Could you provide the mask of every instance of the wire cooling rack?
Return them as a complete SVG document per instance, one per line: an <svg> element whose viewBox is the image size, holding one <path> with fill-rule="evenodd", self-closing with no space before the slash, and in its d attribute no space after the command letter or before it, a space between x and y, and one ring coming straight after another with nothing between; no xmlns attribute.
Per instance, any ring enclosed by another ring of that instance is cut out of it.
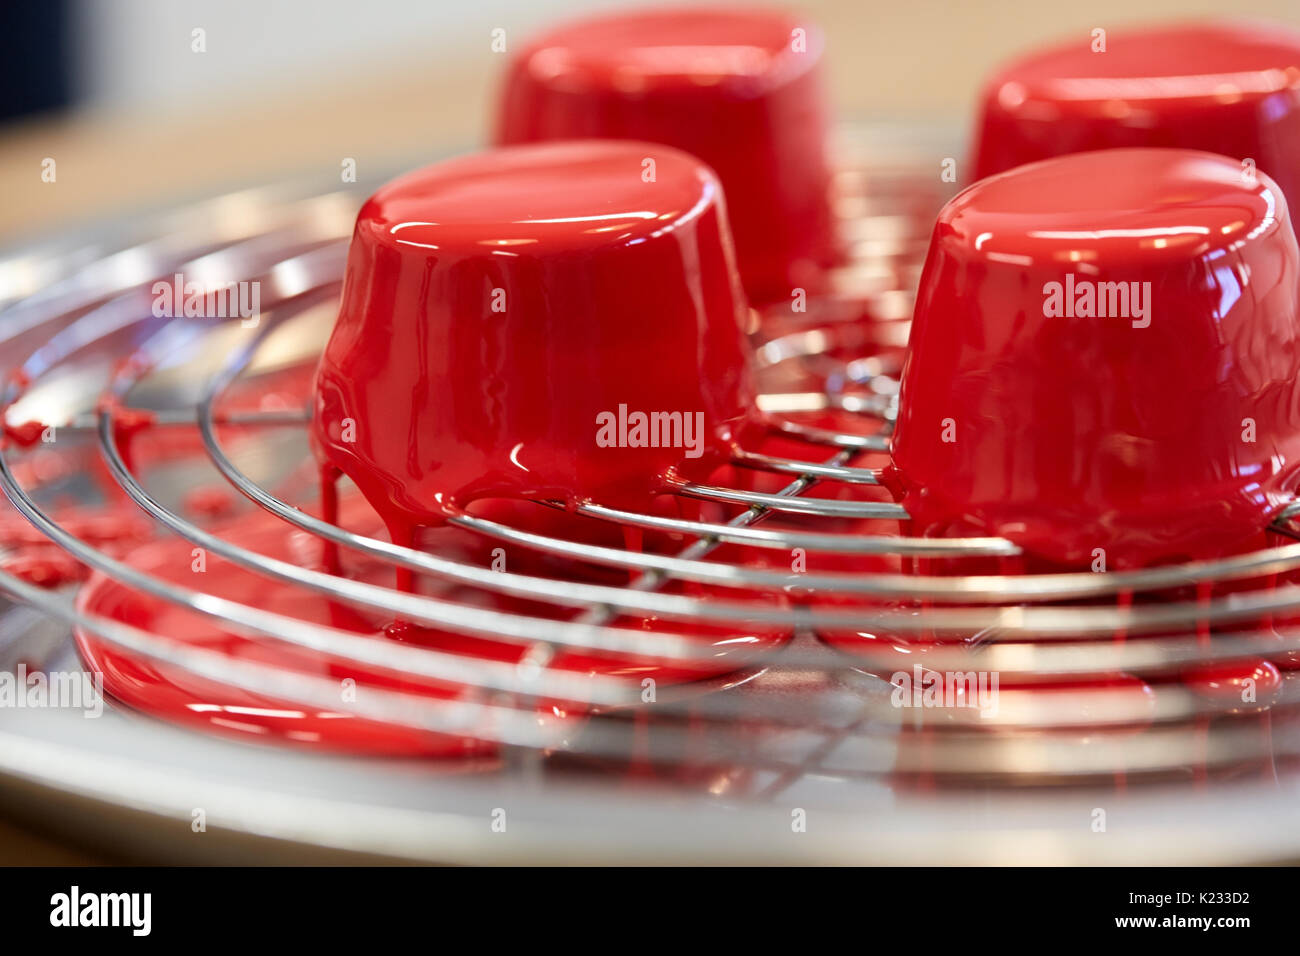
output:
<svg viewBox="0 0 1300 956"><path fill-rule="evenodd" d="M835 200L849 261L803 313L781 306L750 317L769 441L739 452L721 483L677 482L671 493L693 504L674 517L586 503L567 516L554 501L559 525L467 511L450 520L458 534L522 557L522 570L499 570L434 547L413 549L318 518L304 402L247 402L312 365L331 326L353 214L372 183L340 191L258 189L190 205L145 222L140 239L62 240L0 260L0 338L7 424L53 423L55 447L10 442L0 454L0 485L18 515L77 565L151 599L216 621L233 635L461 689L450 697L375 688L345 704L332 677L253 662L88 610L76 601L77 583L48 588L0 570L0 589L13 600L0 633L0 664L68 662L72 628L164 667L290 705L348 711L375 723L487 743L486 756L430 761L377 761L208 739L114 707L103 722L0 709L0 767L10 802L29 813L78 805L114 808L163 855L239 853L237 839L178 850L175 820L212 803L218 829L332 851L443 860L558 858L943 859L942 835L962 832L985 858L1032 860L1047 847L1061 857L1125 859L1127 842L1094 840L1096 807L1119 807L1174 859L1277 858L1293 848L1257 833L1260 816L1283 823L1298 744L1293 681L1261 701L1195 693L1178 677L1192 666L1260 658L1286 662L1300 647L1300 592L1289 580L1300 562L1287 511L1270 532L1278 546L1228 559L1118 573L1018 574L1018 548L1008 540L908 538L905 513L878 485L888 453L911 299L932 219L946 190L927 151L881 151L875 136L846 137ZM83 529L97 494L81 480L88 468L106 471L108 492L134 505L150 539L181 540L283 587L434 630L518 647L506 660L360 635L158 577ZM250 502L244 509L331 554L412 573L437 584L416 593L250 548L182 503L200 474L215 478ZM259 281L263 309L259 324L152 316L151 281L179 272L213 282ZM889 675L918 662L931 671L997 673L1002 703L995 714L896 706ZM640 681L550 666L563 653L633 660L650 667L708 668L710 676L664 686L648 705ZM128 437L143 413L151 434L178 436L165 460L135 463ZM718 635L782 634L720 673ZM484 821L499 809L521 818L529 840L490 842ZM835 823L810 839L817 827L791 827L791 813ZM557 702L571 719L539 720Z"/></svg>

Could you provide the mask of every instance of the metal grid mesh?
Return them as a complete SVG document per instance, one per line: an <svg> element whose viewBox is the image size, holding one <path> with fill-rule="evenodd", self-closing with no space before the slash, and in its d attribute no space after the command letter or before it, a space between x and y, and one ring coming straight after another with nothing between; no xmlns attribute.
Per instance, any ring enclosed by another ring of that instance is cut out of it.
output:
<svg viewBox="0 0 1300 956"><path fill-rule="evenodd" d="M703 767L750 775L749 792L767 798L807 774L1014 783L1139 773L1206 775L1211 769L1261 765L1270 774L1294 752L1294 685L1255 708L1198 697L1170 677L1189 664L1300 652L1300 630L1284 626L1300 600L1287 575L1300 566L1300 543L1222 560L1130 572L1038 575L919 573L917 563L943 558L1015 562L1017 547L1001 539L919 539L877 529L907 516L882 494L871 498L897 406L897 361L928 222L941 197L906 164L846 160L837 185L842 228L854 254L832 293L800 316L770 315L755 321L756 354L770 388L760 402L773 434L823 451L805 461L747 449L732 472L780 479L771 491L680 482L674 492L719 514L716 520L671 518L586 504L577 516L634 533L665 533L690 542L670 553L592 544L466 513L451 520L462 531L575 568L597 566L626 576L620 584L594 583L591 576L497 571L328 524L246 474L224 446L218 429L303 431L307 414L294 409L227 413L220 403L285 328L327 310L337 293L355 194L239 193L153 225L158 237L93 257L56 249L3 262L5 407L16 426L25 402L40 409L92 366L108 364L107 383L63 399L58 429L87 437L120 491L161 529L281 585L447 632L523 646L518 663L370 639L154 577L69 529L16 468L25 453L11 443L0 455L0 485L21 516L77 561L150 597L220 621L230 632L381 670L455 685L467 691L450 700L397 691L370 692L350 707L372 721L500 743L517 762L662 767L675 780ZM465 588L563 608L564 614L538 615L394 590L260 553L188 519L156 498L123 449L123 422L176 354L197 349L225 355L186 404L151 410L151 428L192 431L220 476L262 511L334 548ZM923 650L926 668L992 671L1022 681L1053 675L1137 674L1155 682L1155 707L1139 717L1121 696L1096 691L1082 703L1024 687L993 721L898 710L885 679L903 650ZM275 700L339 709L337 681L246 661L84 611L61 595L0 572L0 589L51 616L147 659ZM621 656L682 666L711 664L717 649L689 632L705 625L788 629L795 639L732 674L668 688L646 709L636 682L549 667L559 651ZM148 281L173 271L261 283L264 319L256 331L149 315ZM795 548L814 555L899 562L876 569L789 571L781 565ZM538 722L538 701L560 701L583 711L582 722ZM891 635L842 654L818 638L841 632ZM859 429L825 427L802 413L831 410L860 422ZM618 626L628 614L674 623L661 629ZM738 547L780 560L728 559ZM1290 536L1285 513L1275 531Z"/></svg>

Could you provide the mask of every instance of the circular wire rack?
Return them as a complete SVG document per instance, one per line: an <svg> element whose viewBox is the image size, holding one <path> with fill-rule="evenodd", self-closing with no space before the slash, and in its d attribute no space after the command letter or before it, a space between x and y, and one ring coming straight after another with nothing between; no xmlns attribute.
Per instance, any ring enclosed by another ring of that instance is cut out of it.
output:
<svg viewBox="0 0 1300 956"><path fill-rule="evenodd" d="M78 568L255 641L459 689L440 696L377 688L343 701L335 677L255 662L100 613L78 601L78 573L45 581L22 569L29 538L17 535L0 555L0 588L12 601L0 641L0 665L67 659L72 629L162 667L286 705L347 712L378 724L479 742L479 758L430 761L445 817L478 820L486 793L523 802L580 858L623 849L635 859L712 855L856 860L906 852L895 841L944 832L935 815L966 828L972 800L998 800L997 826L1067 802L1145 798L1215 807L1222 841L1199 841L1207 854L1250 855L1216 799L1282 817L1299 747L1291 672L1262 699L1199 693L1182 678L1190 668L1255 660L1287 662L1300 650L1300 591L1289 580L1300 564L1288 508L1269 531L1275 547L1225 559L1123 572L1023 574L1012 541L908 537L905 511L881 488L914 289L934 214L947 194L926 151L880 151L879 136L844 134L833 197L848 260L804 310L778 305L750 319L769 443L740 451L717 483L675 482L678 514L534 501L541 522L471 509L449 519L454 534L511 555L506 571L431 545L417 549L326 521L306 434L309 397L301 387L331 327L354 212L372 184L326 191L277 187L225 195L145 220L134 240L113 224L98 238L64 239L0 259L1 402L10 439L0 451L0 487L22 520ZM147 571L85 519L125 499L139 512L138 541L180 540L272 583L371 614L517 648L504 658L461 653L455 647L381 640L236 600ZM427 839L373 830L315 805L310 832L287 825L311 800L286 784L257 806L276 806L285 839L383 855L446 859L529 858L526 842L502 851L419 822ZM134 776L68 757L79 772L61 779L40 756L89 740L85 727L63 721L56 747L53 716L0 714L0 768L14 781L140 808L150 800L91 784ZM260 321L155 317L150 285L177 272L213 284L259 282ZM233 519L277 523L330 561L292 560L248 546L185 504L185 493L213 477L243 498ZM998 675L996 710L977 710L973 695L931 708L895 694L894 674ZM239 745L236 763L303 770L334 793L349 758ZM838 814L834 838L737 851L754 827L789 826L790 809ZM551 666L567 653L701 673L655 689L610 668L584 671ZM428 586L411 590L335 570L339 557L414 575ZM781 637L719 668L719 648L756 632ZM128 713L112 734L193 736ZM172 448L140 466L131 446L142 429ZM726 811L726 826L670 810L681 800ZM1013 859L1034 859L1043 842L1039 829L1029 842L998 844ZM54 443L20 439L26 421L53 427ZM389 787L410 768L368 765ZM178 787L180 756L173 776L154 780L154 795ZM1177 833L1165 842L1171 856L1190 852ZM204 739L168 751L229 746ZM108 477L98 491L86 476L98 468ZM990 829L969 848L989 854Z"/></svg>

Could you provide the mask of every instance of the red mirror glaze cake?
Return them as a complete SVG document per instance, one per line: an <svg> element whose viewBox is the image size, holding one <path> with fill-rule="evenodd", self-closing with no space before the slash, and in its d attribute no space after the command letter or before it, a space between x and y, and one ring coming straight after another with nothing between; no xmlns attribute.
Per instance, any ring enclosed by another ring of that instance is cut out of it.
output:
<svg viewBox="0 0 1300 956"><path fill-rule="evenodd" d="M1300 466L1300 257L1282 193L1266 175L1247 182L1234 159L1182 150L1107 150L1046 160L980 181L954 198L938 217L921 283L904 374L894 451L897 482L916 534L931 536L996 535L1007 537L1047 562L1087 568L1103 548L1108 569L1223 555L1247 546L1292 496Z"/></svg>
<svg viewBox="0 0 1300 956"><path fill-rule="evenodd" d="M701 476L723 461L753 414L753 393L740 325L746 307L736 274L720 187L709 168L678 150L648 143L583 141L505 148L447 161L401 177L378 191L360 210L349 254L339 317L317 372L312 434L321 459L351 477L401 542L413 527L439 524L452 511L482 497L529 498L644 508L670 473Z"/></svg>
<svg viewBox="0 0 1300 956"><path fill-rule="evenodd" d="M1300 175L1300 36L1273 24L1201 23L1116 31L1103 37L1088 35L1020 58L995 74L983 88L974 176L983 177L1030 162L1067 153L1118 147L1179 147L1221 153L1252 165L1275 180L1296 209Z"/></svg>
<svg viewBox="0 0 1300 956"><path fill-rule="evenodd" d="M826 154L827 120L819 72L823 45L819 31L779 11L718 8L661 10L597 16L557 28L539 37L513 57L503 93L496 136L501 144L584 137L645 140L670 144L701 158L717 172L726 190L742 278L750 298L757 303L790 296L792 287L813 283L817 267L831 262L833 251Z"/></svg>

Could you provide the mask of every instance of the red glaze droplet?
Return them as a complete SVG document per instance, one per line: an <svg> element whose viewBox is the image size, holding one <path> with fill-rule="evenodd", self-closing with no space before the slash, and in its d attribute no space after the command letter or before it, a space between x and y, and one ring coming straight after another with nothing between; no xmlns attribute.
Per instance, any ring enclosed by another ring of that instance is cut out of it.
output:
<svg viewBox="0 0 1300 956"><path fill-rule="evenodd" d="M1256 168L1272 177L1290 198L1294 215L1300 174L1300 36L1273 25L1204 23L1109 33L1104 52L1094 52L1090 35L1025 56L996 73L984 87L974 172L979 178L1026 163L1067 153L1117 147L1181 147L1225 154L1240 162L1250 158Z"/></svg>
<svg viewBox="0 0 1300 956"><path fill-rule="evenodd" d="M236 510L237 498L228 486L222 485L210 484L197 487L186 493L183 499L183 509L191 514L213 519L228 517Z"/></svg>
<svg viewBox="0 0 1300 956"><path fill-rule="evenodd" d="M745 289L756 303L790 296L792 288L816 284L817 267L829 263L834 254L828 194L829 175L825 149L828 124L819 74L823 42L818 30L776 10L676 10L605 15L565 25L536 39L513 58L505 85L498 123L498 143L518 143L584 137L643 140L675 146L701 158L717 172L724 186Z"/></svg>
<svg viewBox="0 0 1300 956"><path fill-rule="evenodd" d="M38 587L57 588L79 581L85 576L84 567L56 545L30 546L0 559L0 566L4 571Z"/></svg>
<svg viewBox="0 0 1300 956"><path fill-rule="evenodd" d="M754 416L753 389L739 325L744 309L716 177L702 164L678 150L645 144L590 141L507 148L448 161L402 177L379 191L361 208L351 246L339 316L318 371L312 432L319 454L350 476L404 544L414 526L439 524L451 510L483 497L528 497L645 508L672 470L701 476L723 460ZM668 447L643 447L632 414L677 416L658 420ZM645 156L657 159L652 182L643 177Z"/></svg>
<svg viewBox="0 0 1300 956"><path fill-rule="evenodd" d="M138 627L163 639L223 654L233 660L339 681L339 709L322 711L240 690L153 661L116 646L87 630L78 630L77 644L90 669L103 673L105 691L120 702L163 719L271 743L376 754L446 757L486 756L495 753L495 745L469 736L429 733L374 721L351 713L345 703L343 680L354 680L358 697L379 688L437 700L483 700L482 691L451 682L395 673L266 639L251 639L232 632L224 622L151 596L97 572L77 595L80 610ZM525 644L467 636L391 620L391 616L331 600L306 588L269 579L210 555L198 566L190 542L174 538L135 548L124 558L132 567L170 583L378 641L397 640L480 660L518 663L528 650ZM790 638L787 631L763 625L712 624L623 615L610 623L615 627L677 634L700 643L705 660L695 662L559 648L548 668L574 675L599 675L627 680L633 692L646 679L664 687L752 667ZM311 565L318 543L266 512L254 510L223 529L223 537L239 546L294 564ZM422 590L439 600L566 621L578 612L429 578ZM449 526L438 530L438 553L480 564L491 544L477 534ZM388 585L392 569L348 552L341 573L350 579ZM362 533L375 533L376 518L354 493L340 501L340 522ZM581 718L587 708L579 702L539 700L536 720L545 723ZM541 572L522 549L511 554L512 569ZM577 565L565 564L564 579L585 579ZM578 520L533 504L538 511ZM772 605L780 600L770 595L762 601Z"/></svg>
<svg viewBox="0 0 1300 956"><path fill-rule="evenodd" d="M1270 702L1281 688L1282 680L1278 667L1265 659L1250 661L1220 662L1198 665L1185 669L1180 675L1183 683L1200 696L1219 701L1266 704ZM1252 690L1253 695L1248 701L1245 695L1248 688Z"/></svg>
<svg viewBox="0 0 1300 956"><path fill-rule="evenodd" d="M22 448L31 447L40 442L48 427L42 422L32 420L15 425L3 425L3 437Z"/></svg>
<svg viewBox="0 0 1300 956"><path fill-rule="evenodd" d="M1265 175L1250 185L1230 158L1183 150L1110 150L1050 159L981 181L954 198L939 215L923 274L904 374L894 449L895 483L913 520L913 533L931 536L1000 534L1021 544L1034 557L1075 567L1090 567L1101 547L1109 569L1224 555L1255 541L1274 513L1291 498L1300 457L1300 258L1281 191ZM1083 317L1086 283L1103 292L1109 317ZM1123 283L1133 297L1126 310L1101 283ZM1049 314L1058 283L1062 310L1073 294L1074 316ZM1146 296L1146 317L1132 304Z"/></svg>

